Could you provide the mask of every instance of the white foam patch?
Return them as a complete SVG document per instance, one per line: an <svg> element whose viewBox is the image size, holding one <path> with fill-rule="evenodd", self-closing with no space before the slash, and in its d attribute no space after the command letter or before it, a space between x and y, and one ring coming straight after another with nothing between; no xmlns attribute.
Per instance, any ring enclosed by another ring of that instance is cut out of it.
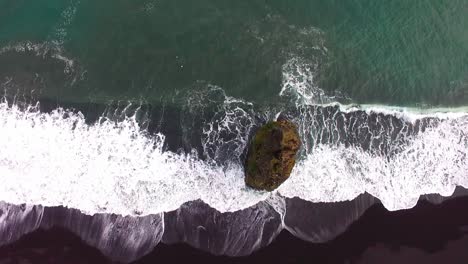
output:
<svg viewBox="0 0 468 264"><path fill-rule="evenodd" d="M316 80L316 75L319 66L318 63L309 62L297 57L293 57L284 64L282 68L282 85L279 96L288 97L295 102L296 107L300 108L304 106L315 106L319 105L323 107L332 106L339 106L340 111L348 113L358 111L364 111L369 114L374 113L380 113L394 116L409 122L414 122L419 119L427 117L431 117L443 119L452 118L458 118L464 116L468 113L468 106L452 107L448 108L438 107L410 107L369 104L349 104L352 99L346 95L336 91L332 96L319 87Z"/></svg>
<svg viewBox="0 0 468 264"><path fill-rule="evenodd" d="M208 158L216 162L223 161L228 161L237 163L241 163L241 156L248 141L249 134L255 123L253 115L253 104L249 102L231 97L226 95L224 91L220 87L214 86L209 86L208 93L220 93L224 98L224 100L211 120L206 122L203 128L202 144L204 151L204 155ZM206 99L206 95L200 98L198 104L204 104ZM193 105L193 100L189 102Z"/></svg>
<svg viewBox="0 0 468 264"><path fill-rule="evenodd" d="M313 73L317 70L318 65L315 63L306 63L298 58L294 58L287 61L282 68L282 79L283 81L282 88L279 95L283 96L289 93L294 93L298 99L297 103L301 104L305 102L312 104L323 103L329 103L331 100L325 96L324 90L319 89L315 81L315 77Z"/></svg>
<svg viewBox="0 0 468 264"><path fill-rule="evenodd" d="M338 106L342 112L364 111L368 114L377 113L394 116L407 122L414 123L423 118L436 118L442 121L438 126L430 127L424 132L412 137L401 153L391 157L369 153L358 148L317 144L311 149L306 149L307 156L297 163L289 180L279 187L279 192L286 197L295 197L314 202L332 202L350 200L363 192L367 192L380 199L388 210L394 210L410 208L416 204L420 195L434 193L449 197L458 185L468 188L468 107L450 108L425 108L370 105L346 105L341 102L351 100L345 96L329 96L315 83L315 75L318 66L304 61L295 57L283 65L283 86L279 96L288 96L295 102L301 116L298 120L303 120L302 115L308 115L304 106ZM303 138L309 137L310 129L314 129L311 124L302 123L300 127L306 128L300 133Z"/></svg>
<svg viewBox="0 0 468 264"><path fill-rule="evenodd" d="M328 94L318 86L315 75L318 69L319 65L317 62L306 61L297 57L293 57L284 64L282 68L282 87L279 96L289 96L295 100L296 106L307 105L315 105L319 104L323 105L328 104L335 104L338 102L345 100L349 100L349 98L344 95L337 92L333 96Z"/></svg>
<svg viewBox="0 0 468 264"><path fill-rule="evenodd" d="M436 193L446 196L450 196L457 186L468 187L468 139L466 133L468 129L468 115L462 118L446 121L435 127L428 129L414 138L402 152L390 158L386 156L370 154L356 148L334 147L323 145L316 147L313 152L307 156L305 160L299 162L294 169L290 179L279 188L280 193L287 197L297 197L314 202L332 202L349 200L364 192L368 192L381 200L387 209L392 210L411 208L416 204L420 195L425 194Z"/></svg>
<svg viewBox="0 0 468 264"><path fill-rule="evenodd" d="M164 135L151 139L141 132L135 120L131 118L119 123L103 120L91 126L86 124L82 115L58 109L49 114L39 112L33 107L24 111L15 106L10 107L5 103L0 103L0 172L0 200L12 203L40 204L46 206L56 206L61 205L78 209L88 214L99 213L113 213L125 215L144 215L177 209L184 202L201 199L220 211L235 211L251 206L268 197L267 193L254 191L246 188L243 179L243 169L239 166L213 167L189 155L181 155L163 151Z"/></svg>
<svg viewBox="0 0 468 264"><path fill-rule="evenodd" d="M368 104L356 105L346 105L335 103L335 105L338 105L343 112L354 112L359 110L364 111L369 114L374 113L381 113L387 115L392 115L400 119L413 123L417 120L427 117L431 117L441 119L451 119L460 118L464 116L468 113L468 107L444 108L422 108L412 107L390 106L372 105Z"/></svg>
<svg viewBox="0 0 468 264"><path fill-rule="evenodd" d="M141 132L133 117L117 123L103 119L93 125L87 125L82 115L58 109L49 114L39 112L33 107L23 110L0 103L0 118L0 200L17 204L23 203L50 206L61 205L78 209L89 214L106 212L127 215L144 215L174 210L186 201L201 199L221 212L241 210L268 198L271 194L251 190L245 187L242 167L236 164L220 167L210 165L190 155L182 155L163 150L164 135L150 138ZM386 207L392 210L409 208L415 205L419 195L429 193L451 194L457 184L468 188L467 138L468 116L444 121L436 127L430 128L413 139L403 152L390 159L386 157L369 154L358 149L320 145L294 168L292 177L279 188L279 193L287 197L297 197L314 202L331 202L349 200L364 192L368 192L381 199Z"/></svg>

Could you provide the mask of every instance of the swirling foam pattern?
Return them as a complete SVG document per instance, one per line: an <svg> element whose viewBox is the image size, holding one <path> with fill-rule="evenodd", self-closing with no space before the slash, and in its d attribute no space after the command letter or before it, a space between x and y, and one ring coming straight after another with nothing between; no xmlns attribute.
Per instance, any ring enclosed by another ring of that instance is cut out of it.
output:
<svg viewBox="0 0 468 264"><path fill-rule="evenodd" d="M114 120L104 116L90 125L81 113L59 108L47 113L38 111L38 105L20 105L3 100L0 104L0 200L7 202L2 214L2 234L13 227L22 226L21 232L3 241L10 242L42 225L46 227L57 225L70 229L109 256L122 261L130 261L144 255L161 240L167 243L183 241L216 254L245 255L269 243L284 227L297 236L310 241L321 242L331 239L341 232L375 202L374 198L360 195L366 192L378 197L389 210L410 208L415 205L420 195L435 193L450 196L457 186L467 187L468 115L463 111L454 112L416 113L402 109L381 107L359 108L336 104L322 91L314 91L313 78L290 74L285 77L283 97L292 99L293 105L260 113L251 103L226 96L220 87L210 86L208 91L217 93L222 99L211 118L205 120L200 132L204 155L199 155L194 151L186 153L169 151L164 147L165 135L148 133L140 127L135 115ZM298 123L304 147L290 179L275 192L267 193L246 188L243 179L242 157L251 132L266 119L271 119L280 110ZM74 208L64 212L68 221L42 220L43 209L57 206ZM294 60L284 69L301 74L314 72L300 67L309 67ZM335 220L325 224L318 218L328 211ZM91 223L86 227L79 227L75 219L82 219ZM101 230L99 238L90 236L89 230ZM115 248L124 248L125 255L115 254ZM300 210L305 212L303 222L297 214ZM345 202L349 202L328 205L321 202ZM8 204L28 204L19 208ZM317 105L316 98L318 93L321 105ZM201 104L206 96L202 95L199 99ZM294 80L304 83L295 86ZM146 237L144 230L152 230ZM242 232L246 227L250 227L249 232ZM90 218L85 215L98 214Z"/></svg>

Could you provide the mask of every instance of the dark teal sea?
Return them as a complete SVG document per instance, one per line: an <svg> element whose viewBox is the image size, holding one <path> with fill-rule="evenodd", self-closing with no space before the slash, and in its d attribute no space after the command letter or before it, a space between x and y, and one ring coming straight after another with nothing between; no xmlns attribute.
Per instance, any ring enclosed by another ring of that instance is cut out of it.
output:
<svg viewBox="0 0 468 264"><path fill-rule="evenodd" d="M117 100L143 100L150 103L162 100L177 103L177 97L200 88L200 83L221 87L230 96L262 104L273 104L284 85L285 65L292 60L311 68L314 85L330 95L336 95L354 103L408 106L467 106L468 99L468 0L440 1L436 0L392 1L354 0L343 1L335 0L243 0L239 1L221 0L99 0L0 0L0 83L14 82L22 89L40 91L40 97L66 102L107 102ZM23 45L34 46L25 52L14 52ZM66 66L66 60L74 64Z"/></svg>

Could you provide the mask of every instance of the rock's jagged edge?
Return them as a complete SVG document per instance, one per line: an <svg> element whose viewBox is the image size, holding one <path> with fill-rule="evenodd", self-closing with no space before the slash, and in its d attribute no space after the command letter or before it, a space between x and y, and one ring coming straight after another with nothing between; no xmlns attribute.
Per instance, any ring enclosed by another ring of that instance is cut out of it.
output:
<svg viewBox="0 0 468 264"><path fill-rule="evenodd" d="M322 243L332 240L342 233L369 208L380 201L369 194L363 194L350 201L333 203L312 203L296 198L286 198L264 201L240 211L228 213L220 213L201 201L193 201L184 204L176 211L140 217L122 216L111 214L98 214L91 216L82 213L78 210L61 207L45 207L38 205L14 205L0 202L0 246L8 245L18 240L23 236L38 229L48 229L54 227L64 228L78 235L85 243L98 249L111 260L126 263L139 259L153 250L161 242L165 244L186 243L193 247L218 255L237 256L244 256L270 244L284 228L298 238L315 243ZM455 192L451 197L445 197L435 194L421 196L420 200L425 200L437 204L458 196L468 196L468 190L458 186Z"/></svg>
<svg viewBox="0 0 468 264"><path fill-rule="evenodd" d="M245 182L249 187L261 190L272 191L277 188L285 181L289 178L296 161L296 155L301 145L300 137L296 125L285 118L278 119L280 120L268 122L257 130L250 145L245 164Z"/></svg>

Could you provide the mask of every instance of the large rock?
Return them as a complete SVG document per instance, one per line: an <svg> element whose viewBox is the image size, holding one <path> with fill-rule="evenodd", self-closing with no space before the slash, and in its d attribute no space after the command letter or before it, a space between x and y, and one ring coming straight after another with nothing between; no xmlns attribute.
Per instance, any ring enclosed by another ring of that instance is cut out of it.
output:
<svg viewBox="0 0 468 264"><path fill-rule="evenodd" d="M277 121L269 122L257 131L251 143L246 162L245 169L245 183L252 188L270 191L274 190L286 180L288 179L295 163L296 154L301 145L299 135L297 131L297 127L291 122L285 119L282 119Z"/></svg>

